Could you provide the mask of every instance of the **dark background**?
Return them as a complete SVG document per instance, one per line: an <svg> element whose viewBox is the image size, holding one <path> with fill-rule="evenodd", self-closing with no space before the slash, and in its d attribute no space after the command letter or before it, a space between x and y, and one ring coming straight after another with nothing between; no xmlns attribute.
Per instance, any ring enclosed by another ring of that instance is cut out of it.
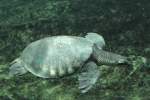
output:
<svg viewBox="0 0 150 100"><path fill-rule="evenodd" d="M107 44L105 49L116 53L121 54L128 56L134 55L137 56L143 56L149 59L150 55L150 0L0 0L0 62L1 66L10 63L14 59L19 56L22 50L31 42L44 37L56 35L67 35L84 36L88 32L96 32L102 35L105 39ZM147 82L143 84L150 84L149 80L150 76L147 72L150 69L141 69L128 81L134 84L128 84L123 83L123 90L128 90L132 89L132 93L137 95L132 100L145 100L149 99L143 99L143 97L149 98L150 95L145 89L148 88L144 85L142 85L142 89L141 91L138 83ZM11 91L9 96L4 92L0 93L3 99L7 99L11 97L16 99L18 96L25 98L32 99L34 98L30 98L28 92L33 92L29 90L23 97L24 92L22 91L23 94L18 94L10 84L6 84L10 86ZM1 79L0 84L4 87L3 90L7 90L3 82L7 80L3 76ZM111 92L105 100L109 100L109 95L110 96L116 94L115 92ZM95 100L99 100L101 98L91 94L91 95ZM16 84L16 78L10 80L10 83ZM136 79L139 78L139 80L134 83L132 79ZM137 92L145 91L141 96ZM35 93L32 95L36 97L40 96ZM119 97L123 99L116 99L119 100L127 100L123 97ZM115 84L120 84L118 79ZM134 97L129 93L128 97ZM135 88L130 87L131 85L135 86ZM113 87L112 83L109 87ZM129 72L132 70L127 69ZM149 86L148 91L150 91ZM127 73L124 75L127 76Z"/></svg>

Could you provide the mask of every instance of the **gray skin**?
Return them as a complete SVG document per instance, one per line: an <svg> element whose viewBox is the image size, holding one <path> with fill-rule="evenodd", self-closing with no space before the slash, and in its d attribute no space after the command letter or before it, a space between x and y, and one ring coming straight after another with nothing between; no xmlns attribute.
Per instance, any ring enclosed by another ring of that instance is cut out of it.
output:
<svg viewBox="0 0 150 100"><path fill-rule="evenodd" d="M20 57L14 60L11 64L9 75L21 75L27 73L25 72L29 72L39 77L46 78L58 78L75 73L79 68L80 72L78 73L79 89L80 89L82 93L84 93L91 89L96 82L100 74L97 68L97 63L100 64L108 64L115 65L123 63L126 63L127 60L126 57L116 54L105 51L101 49L105 46L105 42L102 36L96 33L86 33L88 34L84 37L68 36L57 36L49 37L33 42L26 47L23 51Z"/></svg>

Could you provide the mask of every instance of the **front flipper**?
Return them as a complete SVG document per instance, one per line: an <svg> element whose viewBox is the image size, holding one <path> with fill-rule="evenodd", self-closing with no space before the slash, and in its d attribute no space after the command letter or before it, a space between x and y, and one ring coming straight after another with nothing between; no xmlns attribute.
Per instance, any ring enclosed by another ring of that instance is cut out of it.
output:
<svg viewBox="0 0 150 100"><path fill-rule="evenodd" d="M78 77L79 83L79 89L80 89L82 93L84 93L91 89L96 82L100 74L99 75L99 70L97 69L97 65L93 62L88 62L87 65L86 63L84 67L83 65L83 70L82 68L81 72Z"/></svg>
<svg viewBox="0 0 150 100"><path fill-rule="evenodd" d="M128 62L127 57L119 55L120 54L111 53L113 52L108 52L98 48L95 44L93 47L93 54L92 55L94 59L96 59L99 64L103 64L110 65L108 64L113 65L124 64L128 64Z"/></svg>

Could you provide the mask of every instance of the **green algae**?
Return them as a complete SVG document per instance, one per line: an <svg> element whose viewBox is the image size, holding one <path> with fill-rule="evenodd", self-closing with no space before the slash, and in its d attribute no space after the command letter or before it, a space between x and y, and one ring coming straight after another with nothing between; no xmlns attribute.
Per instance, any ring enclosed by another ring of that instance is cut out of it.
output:
<svg viewBox="0 0 150 100"><path fill-rule="evenodd" d="M127 66L113 66L115 67L110 66L102 65L104 66L99 66L99 69L101 73L100 77L94 88L89 91L88 93L83 94L82 95L78 89L78 83L76 79L69 78L61 80L52 81L51 79L45 79L39 78L29 73L26 74L26 75L11 77L7 74L8 70L7 72L9 66L3 65L0 66L0 73L1 71L0 78L0 86L1 88L0 97L4 99L16 100L22 99L35 100L92 100L90 99L97 100L102 99L106 100L115 99L113 100L118 99L120 98L125 99L127 98L131 100L144 100L144 98L149 98L148 96L149 88L148 88L150 84L149 85L150 80L146 80L150 77L150 75L144 74L146 73L141 71L147 67L144 67L145 63L145 58L138 56L139 57L134 57L134 59L132 62L132 68L129 70ZM146 97L143 95L147 95ZM145 79L146 81L143 80Z"/></svg>

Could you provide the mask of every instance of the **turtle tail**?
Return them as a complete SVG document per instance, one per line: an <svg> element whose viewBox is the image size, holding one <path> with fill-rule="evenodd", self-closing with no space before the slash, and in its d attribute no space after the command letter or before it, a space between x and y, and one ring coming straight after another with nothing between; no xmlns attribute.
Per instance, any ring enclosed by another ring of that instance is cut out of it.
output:
<svg viewBox="0 0 150 100"><path fill-rule="evenodd" d="M26 69L25 69L23 64L22 63L21 59L19 58L16 59L10 63L9 74L11 76L17 75L21 75L27 72Z"/></svg>
<svg viewBox="0 0 150 100"><path fill-rule="evenodd" d="M96 47L96 45L94 45L93 50L93 58L96 59L99 64L114 65L122 64L126 64L127 62L127 57L119 55L120 54L117 54L110 52L105 51Z"/></svg>

